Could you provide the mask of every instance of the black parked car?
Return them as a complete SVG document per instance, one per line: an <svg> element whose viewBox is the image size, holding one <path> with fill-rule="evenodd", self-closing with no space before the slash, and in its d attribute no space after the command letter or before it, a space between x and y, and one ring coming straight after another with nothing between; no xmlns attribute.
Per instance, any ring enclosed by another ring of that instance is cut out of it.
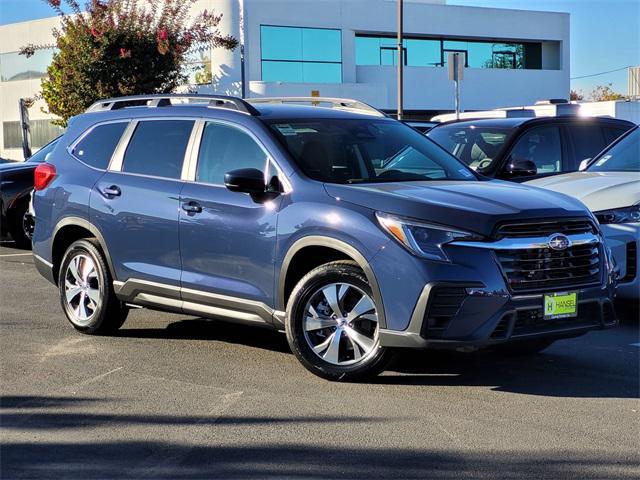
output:
<svg viewBox="0 0 640 480"><path fill-rule="evenodd" d="M599 117L559 116L553 117L479 119L444 123L435 127L428 132L427 136L435 141L479 173L489 177L521 182L534 178L566 172L577 171L582 161L594 157L614 140L634 126L632 122L613 118Z"/></svg>
<svg viewBox="0 0 640 480"><path fill-rule="evenodd" d="M59 139L55 139L46 145L24 162L14 162L0 163L0 229L3 236L9 233L19 248L29 248L31 244L31 237L33 230L33 219L29 212L30 195L34 184L34 170L38 164L44 162L47 154L53 150Z"/></svg>

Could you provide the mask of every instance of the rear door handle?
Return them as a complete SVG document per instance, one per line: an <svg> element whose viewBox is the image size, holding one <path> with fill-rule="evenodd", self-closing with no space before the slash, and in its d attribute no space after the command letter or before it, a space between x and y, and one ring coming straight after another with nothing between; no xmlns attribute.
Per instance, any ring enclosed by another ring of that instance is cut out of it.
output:
<svg viewBox="0 0 640 480"><path fill-rule="evenodd" d="M202 211L202 206L196 202L195 201L191 201L182 204L182 208L185 212L190 213L201 213Z"/></svg>
<svg viewBox="0 0 640 480"><path fill-rule="evenodd" d="M111 186L103 188L101 191L104 196L108 198L111 198L116 197L121 195L121 191L119 187L115 185L111 185Z"/></svg>

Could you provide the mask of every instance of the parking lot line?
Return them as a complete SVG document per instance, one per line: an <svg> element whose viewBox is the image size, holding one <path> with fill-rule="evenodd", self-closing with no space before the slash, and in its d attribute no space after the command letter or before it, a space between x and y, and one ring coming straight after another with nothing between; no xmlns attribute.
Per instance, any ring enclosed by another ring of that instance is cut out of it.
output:
<svg viewBox="0 0 640 480"><path fill-rule="evenodd" d="M20 253L16 254L0 254L0 257L6 257L23 256L27 256L27 255L31 256L33 254L31 253Z"/></svg>

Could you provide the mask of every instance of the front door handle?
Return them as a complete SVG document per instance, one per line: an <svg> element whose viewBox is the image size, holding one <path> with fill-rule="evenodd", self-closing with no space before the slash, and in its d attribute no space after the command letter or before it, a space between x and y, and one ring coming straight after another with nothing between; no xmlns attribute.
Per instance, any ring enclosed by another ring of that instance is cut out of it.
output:
<svg viewBox="0 0 640 480"><path fill-rule="evenodd" d="M111 185L111 186L103 188L101 191L104 196L108 198L110 198L117 197L121 195L121 190L118 186L114 185Z"/></svg>
<svg viewBox="0 0 640 480"><path fill-rule="evenodd" d="M195 201L191 201L182 204L182 209L186 212L192 214L197 213L201 213L202 211L202 206L196 202Z"/></svg>

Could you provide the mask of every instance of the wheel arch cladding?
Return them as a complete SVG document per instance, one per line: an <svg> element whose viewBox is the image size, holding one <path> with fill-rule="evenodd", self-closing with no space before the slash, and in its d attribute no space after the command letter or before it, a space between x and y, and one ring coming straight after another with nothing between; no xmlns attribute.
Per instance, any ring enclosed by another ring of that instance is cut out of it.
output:
<svg viewBox="0 0 640 480"><path fill-rule="evenodd" d="M54 272L54 279L58 279L58 270L65 252L72 243L83 238L92 238L97 240L100 249L104 255L112 277L115 281L114 271L110 256L103 237L99 230L92 224L85 219L75 218L66 218L59 222L54 231L52 247L52 261Z"/></svg>
<svg viewBox="0 0 640 480"><path fill-rule="evenodd" d="M303 276L317 266L336 260L352 260L362 269L372 290L373 297L379 312L379 325L384 329L386 325L382 296L374 273L367 259L354 247L343 241L331 237L319 236L308 236L295 241L288 250L283 260L279 276L277 295L277 309L284 311L290 294L297 283Z"/></svg>

